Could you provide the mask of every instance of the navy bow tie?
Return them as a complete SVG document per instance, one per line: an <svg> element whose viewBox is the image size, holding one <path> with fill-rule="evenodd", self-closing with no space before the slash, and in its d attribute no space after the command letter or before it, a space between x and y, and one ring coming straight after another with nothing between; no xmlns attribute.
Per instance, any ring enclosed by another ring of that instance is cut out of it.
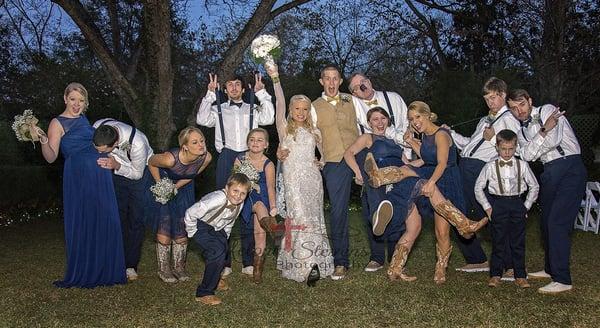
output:
<svg viewBox="0 0 600 328"><path fill-rule="evenodd" d="M243 102L237 103L236 103L232 101L230 101L229 105L230 107L234 106L238 106L236 107L241 108L243 104Z"/></svg>
<svg viewBox="0 0 600 328"><path fill-rule="evenodd" d="M521 127L523 127L527 128L530 123L532 122L532 118L530 117L526 120L519 123L521 123Z"/></svg>

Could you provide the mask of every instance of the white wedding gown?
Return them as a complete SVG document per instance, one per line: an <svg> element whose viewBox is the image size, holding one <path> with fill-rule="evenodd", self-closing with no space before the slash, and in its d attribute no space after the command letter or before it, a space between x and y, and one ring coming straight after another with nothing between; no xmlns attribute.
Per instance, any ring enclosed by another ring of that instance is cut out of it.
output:
<svg viewBox="0 0 600 328"><path fill-rule="evenodd" d="M324 221L323 198L323 186L320 171L315 162L315 150L316 144L314 136L304 128L297 128L295 141L293 136L287 135L281 146L290 150L289 156L282 164L284 197L286 210L286 234L282 241L277 262L277 267L282 273L283 277L300 282L305 281L314 264L318 264L322 278L329 276L333 273L334 267L332 254Z"/></svg>

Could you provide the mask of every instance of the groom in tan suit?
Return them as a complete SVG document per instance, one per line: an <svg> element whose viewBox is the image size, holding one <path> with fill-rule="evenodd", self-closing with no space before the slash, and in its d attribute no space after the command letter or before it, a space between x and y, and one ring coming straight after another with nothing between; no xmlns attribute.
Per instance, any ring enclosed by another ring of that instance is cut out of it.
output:
<svg viewBox="0 0 600 328"><path fill-rule="evenodd" d="M345 278L349 263L348 209L353 173L343 159L344 151L358 138L357 118L351 95L338 92L343 79L338 69L333 66L328 66L322 69L319 81L323 88L322 96L312 102L312 116L322 135L323 151L322 158L325 162L323 174L331 205L330 221L331 231L330 230L334 258L335 270L332 276L333 281Z"/></svg>

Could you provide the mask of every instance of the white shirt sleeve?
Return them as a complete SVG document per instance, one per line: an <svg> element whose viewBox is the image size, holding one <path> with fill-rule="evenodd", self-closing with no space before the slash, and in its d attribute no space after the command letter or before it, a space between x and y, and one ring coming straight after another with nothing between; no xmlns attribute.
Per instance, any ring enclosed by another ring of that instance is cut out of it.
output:
<svg viewBox="0 0 600 328"><path fill-rule="evenodd" d="M121 165L119 169L115 170L115 174L119 175L132 180L137 180L141 179L147 164L147 161L153 152L149 145L147 138L138 131L137 131L131 146L130 155L131 161L121 159L119 156L113 156Z"/></svg>
<svg viewBox="0 0 600 328"><path fill-rule="evenodd" d="M539 191L539 185L535 176L532 171L527 162L521 160L522 168L524 168L523 177L528 187L528 191L526 199L524 203L525 206L529 211L537 198Z"/></svg>
<svg viewBox="0 0 600 328"><path fill-rule="evenodd" d="M256 97L259 101L261 105L261 109L258 111L256 116L258 125L270 125L274 123L274 115L275 113L273 104L271 100L272 99L268 92L264 88L256 92Z"/></svg>
<svg viewBox="0 0 600 328"><path fill-rule="evenodd" d="M212 102L216 101L216 96L215 92L208 90L205 96L202 100L199 106L196 118L196 121L198 125L209 127L214 127L216 123L217 117L216 109L213 110Z"/></svg>
<svg viewBox="0 0 600 328"><path fill-rule="evenodd" d="M487 163L482 170L479 175L476 181L474 189L476 199L481 205L484 210L490 209L491 206L484 192L486 186L489 179L489 168L491 167L490 163Z"/></svg>
<svg viewBox="0 0 600 328"><path fill-rule="evenodd" d="M186 210L184 218L185 227L188 237L191 238L193 237L197 230L197 221L201 219L209 210L207 206L202 199L196 203Z"/></svg>

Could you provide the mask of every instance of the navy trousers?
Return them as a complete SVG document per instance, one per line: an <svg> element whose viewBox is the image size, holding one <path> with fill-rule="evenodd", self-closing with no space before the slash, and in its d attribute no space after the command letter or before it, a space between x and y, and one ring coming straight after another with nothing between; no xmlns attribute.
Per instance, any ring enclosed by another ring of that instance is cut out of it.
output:
<svg viewBox="0 0 600 328"><path fill-rule="evenodd" d="M322 170L331 205L330 218L330 232L333 251L334 265L339 266L349 267L349 240L348 209L353 173L342 158L342 162L327 162Z"/></svg>
<svg viewBox="0 0 600 328"><path fill-rule="evenodd" d="M466 216L474 220L479 220L486 216L485 212L476 200L474 191L475 183L481 171L486 163L480 160L469 158L460 158L459 167L463 183L463 189L465 201ZM453 230L457 239L457 244L459 249L463 255L467 264L474 264L486 262L487 258L481 246L480 241L475 234L471 239L466 239L461 236L454 227Z"/></svg>
<svg viewBox="0 0 600 328"><path fill-rule="evenodd" d="M224 230L215 231L213 227L202 221L198 221L197 226L198 231L194 234L193 239L199 247L202 255L205 261L205 267L203 276L201 282L197 288L195 296L200 297L208 295L213 295L217 287L221 273L225 265L225 258L227 250L227 235Z"/></svg>
<svg viewBox="0 0 600 328"><path fill-rule="evenodd" d="M244 267L252 265L253 261L255 243L254 238L254 223L251 219L249 223L246 223L242 220L240 220L240 241L230 241L226 259L226 266L231 267L231 248L236 248L237 245L241 245L242 263ZM242 152L238 152L227 148L223 148L217 160L216 177L216 185L217 189L223 189L231 173L235 160Z"/></svg>
<svg viewBox="0 0 600 328"><path fill-rule="evenodd" d="M540 177L540 202L542 209L541 229L545 253L545 271L551 275L554 282L571 285L570 264L571 236L574 221L585 193L585 188L587 173L580 155L573 155L554 160L544 165L544 170Z"/></svg>
<svg viewBox="0 0 600 328"><path fill-rule="evenodd" d="M527 275L525 267L525 246L526 224L525 218L527 211L522 200L519 196L504 197L491 195L492 204L492 220L490 223L490 228L492 239L492 252L490 258L490 277L497 276L502 276L504 270L509 269L504 267L505 263L509 262L513 264L514 274L514 278L526 278ZM507 253L506 245L508 242L511 246L508 250L511 252Z"/></svg>
<svg viewBox="0 0 600 328"><path fill-rule="evenodd" d="M368 151L366 149L356 154L356 159L361 171L364 181L361 197L361 202L362 208L361 213L363 217L370 248L370 261L374 261L381 264L385 264L386 241L387 243L388 254L387 256L388 262L391 260L396 244L405 230L404 224L400 223L398 219L392 218L383 235L379 236L375 236L372 231L373 225L372 220L373 214L376 210L380 202L386 199L385 187L373 188L368 185L368 176L364 170L364 160Z"/></svg>
<svg viewBox="0 0 600 328"><path fill-rule="evenodd" d="M138 180L132 180L119 175L113 174L113 180L120 218L126 268L134 268L136 271L141 257L141 249L145 232L144 207L144 196L146 187L150 178L149 169L145 169L143 177Z"/></svg>

